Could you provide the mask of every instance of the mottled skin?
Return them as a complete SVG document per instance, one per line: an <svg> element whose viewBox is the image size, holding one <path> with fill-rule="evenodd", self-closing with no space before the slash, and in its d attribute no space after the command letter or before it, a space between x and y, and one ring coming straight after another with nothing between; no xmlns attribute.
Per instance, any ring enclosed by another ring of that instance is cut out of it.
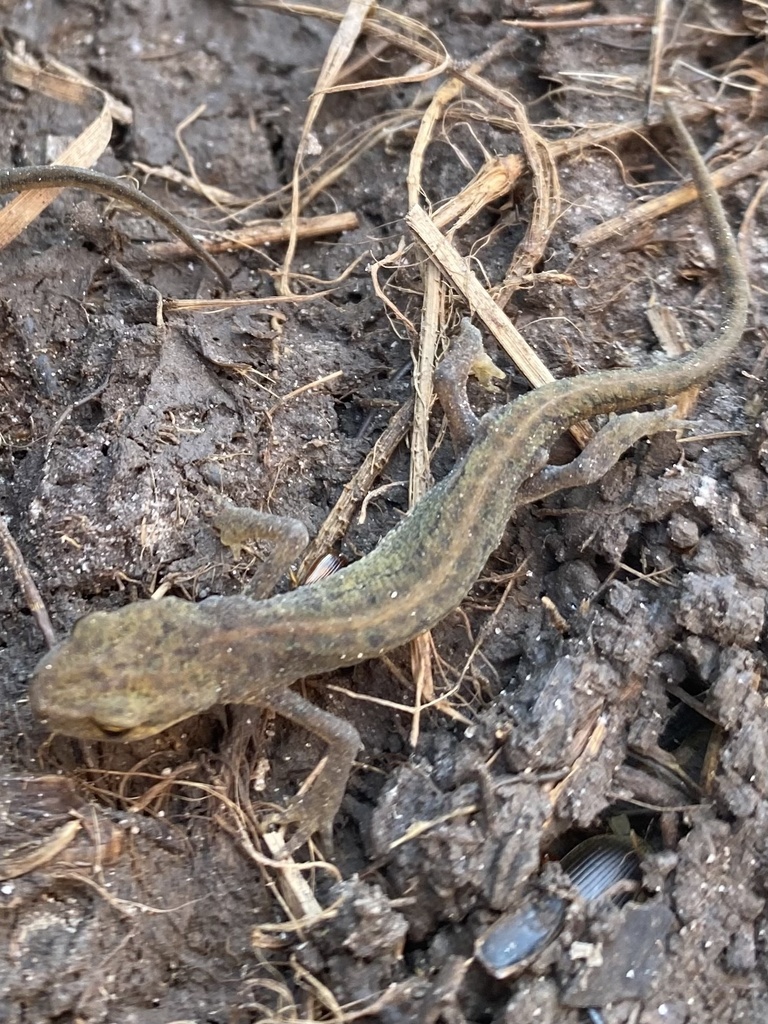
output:
<svg viewBox="0 0 768 1024"><path fill-rule="evenodd" d="M319 829L326 832L340 802L359 739L353 727L317 709L287 688L296 680L364 660L401 645L438 622L465 597L499 540L514 507L557 489L595 479L640 435L670 426L671 412L636 413L613 420L571 466L544 468L551 445L573 425L596 414L624 410L663 400L710 379L729 357L744 331L749 290L723 210L703 163L679 117L671 110L669 118L689 159L724 277L725 307L720 334L695 352L666 364L638 370L614 370L557 381L489 413L474 424L459 386L468 369L485 359L478 332L466 325L439 381L442 403L458 436L472 428L475 438L462 460L369 555L322 582L259 602L246 597L212 598L195 605L175 598L133 604L116 611L94 613L77 623L70 637L42 659L31 682L31 701L36 712L51 730L87 739L139 740L223 701L268 706L319 734L329 745L328 762L307 795L289 807L283 819L297 825L291 849Z"/></svg>

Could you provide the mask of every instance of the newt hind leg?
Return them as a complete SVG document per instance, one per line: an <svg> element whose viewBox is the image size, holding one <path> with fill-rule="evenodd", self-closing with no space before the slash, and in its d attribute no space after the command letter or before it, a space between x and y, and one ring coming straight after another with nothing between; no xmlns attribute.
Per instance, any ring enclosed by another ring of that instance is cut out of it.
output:
<svg viewBox="0 0 768 1024"><path fill-rule="evenodd" d="M293 799L284 811L275 816L274 822L287 826L295 826L295 831L286 844L286 854L292 854L314 834L318 833L327 852L332 850L332 825L342 800L354 759L362 744L359 734L353 726L344 720L323 710L292 690L270 696L269 704L278 714L322 739L327 745L325 760L308 790Z"/></svg>
<svg viewBox="0 0 768 1024"><path fill-rule="evenodd" d="M590 485L602 478L619 460L626 451L641 439L659 432L680 430L686 423L679 416L675 405L647 412L633 412L613 417L600 430L577 457L565 465L548 465L524 483L518 493L518 503L523 504L540 500L563 489Z"/></svg>
<svg viewBox="0 0 768 1024"><path fill-rule="evenodd" d="M483 346L482 333L467 318L461 321L459 334L451 340L449 349L435 371L435 389L448 423L456 454L463 454L469 446L477 433L479 419L471 408L466 390L468 377L473 375L486 390L499 391L493 381L504 379L505 375L493 362Z"/></svg>

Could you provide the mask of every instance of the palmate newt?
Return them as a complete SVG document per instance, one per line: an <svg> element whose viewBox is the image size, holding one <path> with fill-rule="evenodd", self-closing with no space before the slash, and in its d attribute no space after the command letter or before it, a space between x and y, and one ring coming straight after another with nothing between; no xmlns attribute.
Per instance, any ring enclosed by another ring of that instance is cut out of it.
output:
<svg viewBox="0 0 768 1024"><path fill-rule="evenodd" d="M678 114L670 109L669 120L690 163L722 274L724 306L719 334L696 351L660 366L589 373L551 383L475 420L465 397L466 374L472 369L489 370L478 331L466 323L437 376L438 395L456 434L472 431L475 439L455 467L371 553L322 582L263 600L240 596L208 598L197 604L171 597L134 603L115 611L91 613L76 623L70 637L41 659L32 678L30 694L34 711L51 730L84 739L129 741L148 737L217 704L230 702L270 708L325 740L328 757L309 790L289 805L280 820L295 829L287 848L293 850L318 830L327 838L361 740L353 726L316 707L288 687L298 679L361 662L399 646L440 622L467 594L499 542L513 508L555 490L596 480L641 436L674 426L674 409L622 415L610 421L575 461L563 467L545 466L552 444L575 423L601 413L619 412L663 400L708 381L722 367L742 337L748 309L748 284L723 208L703 162Z"/></svg>

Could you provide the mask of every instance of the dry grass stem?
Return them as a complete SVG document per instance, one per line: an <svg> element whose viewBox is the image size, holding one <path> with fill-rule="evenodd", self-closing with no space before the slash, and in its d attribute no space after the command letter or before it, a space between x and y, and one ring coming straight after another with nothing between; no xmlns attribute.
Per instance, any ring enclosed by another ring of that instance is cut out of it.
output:
<svg viewBox="0 0 768 1024"><path fill-rule="evenodd" d="M60 154L53 164L58 165L68 165L89 168L95 164L110 142L113 124L108 101L105 97L100 113ZM52 203L62 190L58 189L33 189L18 195L0 210L0 249L5 247L23 231Z"/></svg>
<svg viewBox="0 0 768 1024"><path fill-rule="evenodd" d="M547 367L530 347L470 268L466 259L460 255L452 244L435 227L433 223L420 207L413 207L408 213L406 221L427 252L430 258L435 261L457 291L464 296L467 306L483 323L533 386L538 387L554 379ZM584 424L570 431L582 446L587 443L592 433Z"/></svg>
<svg viewBox="0 0 768 1024"><path fill-rule="evenodd" d="M415 71L410 74L352 84L339 84L327 88L327 92L342 91L364 88L400 86L407 83L413 84L424 81L442 73L449 67L450 61L443 43L437 35L420 22L394 11L377 6L372 8L362 27L366 33L410 54L417 60L427 65L427 70ZM268 9L303 17L312 17L336 23L340 22L343 16L338 12L313 5L284 2L280 0L256 0L251 6Z"/></svg>
<svg viewBox="0 0 768 1024"><path fill-rule="evenodd" d="M546 31L599 28L625 26L642 28L653 24L653 20L650 16L637 14L638 15L603 15L584 18L554 18L546 20L520 19L502 19L502 23L515 28L533 31Z"/></svg>
<svg viewBox="0 0 768 1024"><path fill-rule="evenodd" d="M645 202L624 213L573 237L571 243L583 249L597 246L618 235L625 236L687 204L694 202L697 198L697 190L693 184L685 184L670 192ZM768 150L759 150L734 161L726 167L711 171L712 184L719 191L745 178L756 174L768 168Z"/></svg>
<svg viewBox="0 0 768 1024"><path fill-rule="evenodd" d="M174 184L195 193L202 194L200 181L171 166L154 167L139 161L134 160L132 165L148 179L154 178ZM228 191L215 186L205 185L205 196L217 207L230 206L243 207L243 199Z"/></svg>
<svg viewBox="0 0 768 1024"><path fill-rule="evenodd" d="M318 532L305 551L297 573L301 579L321 557L334 548L346 533L356 510L391 457L394 451L406 435L413 411L412 399L398 410L376 442L351 480L345 485L339 498Z"/></svg>
<svg viewBox="0 0 768 1024"><path fill-rule="evenodd" d="M264 247L282 243L290 239L292 225L281 220L261 220L240 228L217 232L217 238L201 243L209 253L233 252L238 249ZM349 212L298 218L294 226L297 239L306 240L354 230L360 226L357 213ZM159 242L146 244L142 249L142 256L167 261L189 257L188 249L182 243L168 242Z"/></svg>
<svg viewBox="0 0 768 1024"><path fill-rule="evenodd" d="M373 1L361 2L351 0L335 34L327 53L311 98L300 136L293 168L290 213L289 217L290 231L281 275L277 282L278 292L284 295L290 293L290 271L298 240L297 226L300 209L301 177L302 165L310 151L313 138L312 127L318 116L327 90L331 87L353 49Z"/></svg>
<svg viewBox="0 0 768 1024"><path fill-rule="evenodd" d="M23 556L10 531L5 517L0 516L0 541L6 560L12 571L23 593L27 606L35 619L49 649L55 645L56 639L51 621L39 591L27 567Z"/></svg>
<svg viewBox="0 0 768 1024"><path fill-rule="evenodd" d="M430 702L416 707L407 705L351 690L336 684L329 684L327 689L340 694L350 699L385 707L403 714L409 715L413 719L424 711L432 709L441 711L450 717L464 725L468 726L472 724L471 720L447 704L448 694L433 698ZM407 682L398 671L394 673L406 687ZM391 667L391 661L387 667Z"/></svg>
<svg viewBox="0 0 768 1024"><path fill-rule="evenodd" d="M650 113L657 86L667 39L667 25L669 14L669 0L656 0L656 8L654 14L653 30L651 34L648 65L649 66L647 96L648 96L647 113Z"/></svg>
<svg viewBox="0 0 768 1024"><path fill-rule="evenodd" d="M11 854L0 857L0 880L6 880L20 877L26 874L44 867L53 860L69 846L82 828L80 821L73 820L57 828L48 836L39 842L31 849L15 854Z"/></svg>
<svg viewBox="0 0 768 1024"><path fill-rule="evenodd" d="M419 838L433 829L454 820L475 814L482 808L477 804L473 803L457 807L446 813L428 821L418 821L413 823L404 835L390 843L388 849L390 853L399 847Z"/></svg>
<svg viewBox="0 0 768 1024"><path fill-rule="evenodd" d="M560 187L553 156L545 139L532 128L524 105L507 90L499 89L469 69L463 69L453 66L451 72L476 91L489 98L501 108L509 111L518 127L521 143L533 177L534 206L523 243L519 246L505 275L504 283L495 290L495 298L503 309L522 281L528 277L537 263L543 258L545 248L560 212Z"/></svg>
<svg viewBox="0 0 768 1024"><path fill-rule="evenodd" d="M293 858L286 858L283 838L278 832L269 832L262 835L262 841L275 860L285 860L285 867L278 875L276 881L294 924L300 919L316 920L323 918L323 909L317 901L302 872L297 869Z"/></svg>

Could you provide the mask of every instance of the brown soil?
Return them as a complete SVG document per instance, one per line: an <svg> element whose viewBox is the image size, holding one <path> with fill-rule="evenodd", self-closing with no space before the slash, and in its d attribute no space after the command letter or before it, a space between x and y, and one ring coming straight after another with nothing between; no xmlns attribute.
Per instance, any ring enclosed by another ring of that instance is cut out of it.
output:
<svg viewBox="0 0 768 1024"><path fill-rule="evenodd" d="M335 866L307 876L325 919L299 926L259 837L261 801L285 802L323 751L277 718L250 725L227 708L130 748L48 738L25 702L27 680L45 645L10 568L0 566L4 702L0 826L0 1022L143 1023L332 1020L571 1024L598 1006L606 1024L762 1021L768 1016L768 719L765 678L768 488L763 390L766 219L758 207L745 222L743 252L753 269L753 320L734 365L700 395L691 414L696 441L664 435L640 445L597 485L522 510L471 597L435 631L435 685L462 717L426 710L415 750L410 743L412 691L409 651L311 683L311 698L354 723L365 742L336 826ZM327 95L313 129L323 153L388 115L401 114L394 129L347 167L304 213L356 212L359 228L298 246L295 291L332 290L316 301L214 311L168 311L158 327L155 295L210 298L216 285L195 260L147 261L140 241L165 238L160 229L89 194L65 191L2 256L2 509L60 636L84 613L146 598L160 585L189 599L239 591L248 572L223 551L207 520L219 497L303 519L314 535L392 414L409 396L412 343L376 294L368 267L408 240L406 176L415 133L436 80ZM136 162L188 171L173 130L202 103L206 109L183 134L201 179L251 200L288 183L309 98L335 29L329 22L207 0L80 2L3 3L6 47L59 59L130 106L134 124L116 130L98 169L124 175ZM660 351L646 315L652 300L678 313L694 345L717 329L718 280L698 211L690 206L597 248L575 248L573 237L673 184L671 133L663 126L574 152L558 164L564 208L541 261L506 310L557 376L588 368L649 363ZM394 6L438 35L454 61L473 61L503 39L508 42L482 75L521 100L549 140L568 138L576 127L644 117L654 0L614 0L573 17L604 17L594 28L516 28L502 23L534 8L521 2L412 0ZM716 116L697 115L697 143L730 161L752 150L766 131L765 53L758 2L670 3L659 77L716 106ZM563 884L546 858L606 829L621 814L647 842L644 909L573 906L561 936L522 976L496 982L470 957L479 934L534 887ZM424 185L433 204L458 193L490 154L522 152L509 113L467 88L463 113L438 125L424 165ZM47 162L57 141L82 129L82 111L3 83L2 165ZM489 284L501 281L532 213L529 177L483 212L456 239ZM368 551L407 509L408 449L401 444L384 471L362 525L356 516L342 546L350 559ZM271 297L283 246L222 256L237 296ZM409 74L418 58L370 37L355 46L351 82ZM412 249L399 268L378 271L388 298L418 325L421 295L420 260ZM216 209L188 190L150 178L143 188L195 227L216 227ZM727 190L728 216L739 226L757 187L750 177ZM451 445L442 442L431 468L437 478L452 464ZM281 397L340 369L340 377L280 402ZM330 683L391 703L371 704L327 688ZM287 211L284 195L256 214L278 219ZM513 370L504 400L524 389ZM652 931L648 951L639 938L640 918ZM417 822L433 824L394 847Z"/></svg>

